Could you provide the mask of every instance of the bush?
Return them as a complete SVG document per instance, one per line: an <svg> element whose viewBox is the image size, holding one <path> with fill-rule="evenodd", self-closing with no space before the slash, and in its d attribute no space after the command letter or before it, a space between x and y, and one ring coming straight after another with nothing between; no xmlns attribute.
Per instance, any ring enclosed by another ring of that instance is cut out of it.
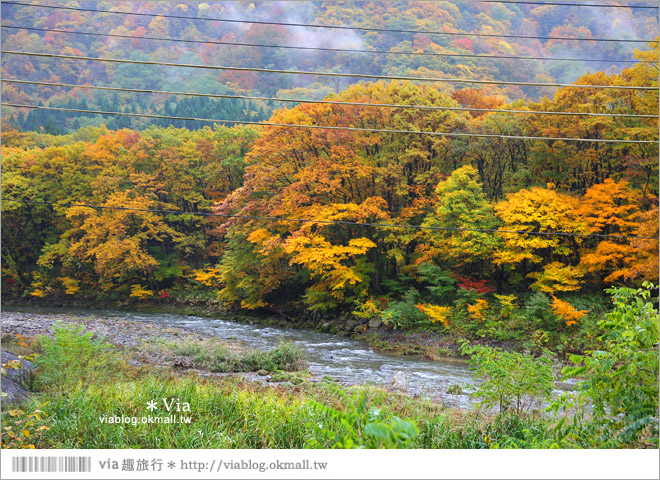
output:
<svg viewBox="0 0 660 480"><path fill-rule="evenodd" d="M489 448L494 449L504 448L509 449L551 449L562 448L553 433L552 429L548 420L542 418L538 419L527 419L517 416L507 415L497 416L493 425L489 425L488 432L490 441Z"/></svg>
<svg viewBox="0 0 660 480"><path fill-rule="evenodd" d="M54 337L40 336L39 341L43 351L35 360L38 386L52 388L62 387L71 382L84 381L93 378L97 380L101 377L116 374L119 361L119 357L111 351L111 344L94 337L93 332L86 332L83 325L77 324L63 324L59 322L54 326Z"/></svg>
<svg viewBox="0 0 660 480"><path fill-rule="evenodd" d="M471 356L468 362L473 368L477 376L482 379L482 383L476 386L471 386L474 391L473 395L481 398L481 405L488 407L498 406L500 412L507 410L512 410L519 415L533 406L536 400L550 398L554 380L551 366L553 362L546 355L536 358L515 352L507 352L497 348L479 345L472 345L465 341L460 348L460 353Z"/></svg>
<svg viewBox="0 0 660 480"><path fill-rule="evenodd" d="M44 423L48 416L42 409L45 405L40 405L29 413L17 408L8 410L2 413L1 448L23 448L28 449L41 448L40 444L42 435L49 429Z"/></svg>
<svg viewBox="0 0 660 480"><path fill-rule="evenodd" d="M524 306L524 315L530 325L537 329L542 329L547 330L556 328L557 323L553 314L550 300L546 295L540 292L537 292L529 297Z"/></svg>
<svg viewBox="0 0 660 480"><path fill-rule="evenodd" d="M616 308L598 323L603 334L598 338L603 344L602 349L587 352L585 356L575 355L569 357L575 366L563 369L564 379L580 378L579 393L572 396L564 395L552 406L557 412L560 408L577 410L571 425L567 425L566 418L560 422L559 428L564 438L573 437L584 444L608 448L626 446L649 445L658 448L658 407L659 403L658 366L659 315L651 300L651 291L656 287L646 282L641 289L615 288L607 290L612 296Z"/></svg>
<svg viewBox="0 0 660 480"><path fill-rule="evenodd" d="M441 268L431 263L422 263L418 269L419 279L430 284L426 288L431 295L431 301L438 303L448 302L456 292L456 287L457 281L452 275L450 271Z"/></svg>
<svg viewBox="0 0 660 480"><path fill-rule="evenodd" d="M402 328L410 328L425 323L427 318L426 314L416 307L419 299L419 295L417 291L411 288L405 295L403 301L394 302L387 308L383 312L382 319L385 324L395 329Z"/></svg>

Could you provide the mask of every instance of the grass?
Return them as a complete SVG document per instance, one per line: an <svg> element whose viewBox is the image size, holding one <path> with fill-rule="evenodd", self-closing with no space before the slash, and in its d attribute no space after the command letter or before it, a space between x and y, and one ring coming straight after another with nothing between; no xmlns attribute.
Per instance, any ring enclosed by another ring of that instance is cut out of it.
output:
<svg viewBox="0 0 660 480"><path fill-rule="evenodd" d="M174 342L152 340L146 341L143 347L150 351L164 356L169 361L181 366L221 373L268 371L280 370L289 372L301 370L306 367L303 351L299 346L290 342L282 342L275 348L269 351L251 350L244 351L238 345L211 338L212 339L185 338L180 341Z"/></svg>
<svg viewBox="0 0 660 480"><path fill-rule="evenodd" d="M50 415L44 423L49 429L36 448L285 448L308 448L315 439L315 447L328 448L331 442L317 435L316 425L323 424L325 429L341 435L347 430L341 419L315 409L313 401L347 412L347 406L338 404L332 388L326 385L311 385L306 388L287 386L266 386L233 378L209 380L190 375L147 374L138 378L110 384L88 385L81 383L72 386L65 392L46 394L32 400L23 410L30 411L40 407ZM530 420L505 422L484 417L477 420L468 415L446 410L435 412L421 401L388 398L375 390L361 389L369 398L372 406L382 409L385 422L402 414L419 426L420 434L410 446L414 448L486 448L531 426L545 424ZM191 403L191 424L136 424L115 425L100 423L99 417L109 415L142 417L149 414L145 406L149 400L177 399ZM46 407L42 405L43 400L49 401Z"/></svg>
<svg viewBox="0 0 660 480"><path fill-rule="evenodd" d="M277 370L273 372L272 371L269 381L274 382L288 382L294 385L300 385L307 381L311 375L308 371L298 372L286 372L281 370Z"/></svg>
<svg viewBox="0 0 660 480"><path fill-rule="evenodd" d="M307 422L314 420L312 410L304 408L304 402L283 390L271 389L224 379L218 382L203 380L193 376L177 377L150 374L137 380L110 385L75 385L68 394L51 398L48 407L50 414L50 430L46 440L52 442L51 446L59 448L303 448L308 434ZM163 398L174 398L191 403L192 423L171 425L161 424L113 425L100 423L98 418L104 415L147 416L146 403L152 400L159 401Z"/></svg>

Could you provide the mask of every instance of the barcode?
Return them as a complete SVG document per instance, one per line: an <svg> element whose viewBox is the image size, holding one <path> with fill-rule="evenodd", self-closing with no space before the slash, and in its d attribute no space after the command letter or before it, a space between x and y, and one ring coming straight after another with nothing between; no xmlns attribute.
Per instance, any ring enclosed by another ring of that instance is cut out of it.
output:
<svg viewBox="0 0 660 480"><path fill-rule="evenodd" d="M12 458L12 472L91 472L91 457L79 456L62 457L48 456L21 456Z"/></svg>

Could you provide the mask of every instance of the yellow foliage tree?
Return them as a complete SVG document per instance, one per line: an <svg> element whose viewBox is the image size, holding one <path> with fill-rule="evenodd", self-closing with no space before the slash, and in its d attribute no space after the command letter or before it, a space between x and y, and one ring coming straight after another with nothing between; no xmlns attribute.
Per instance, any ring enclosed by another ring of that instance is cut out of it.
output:
<svg viewBox="0 0 660 480"><path fill-rule="evenodd" d="M30 286L34 289L30 293L31 296L42 298L46 296L44 279L40 273L36 272L33 276L33 280Z"/></svg>
<svg viewBox="0 0 660 480"><path fill-rule="evenodd" d="M442 256L451 256L461 263L480 260L489 259L494 251L498 250L500 239L486 231L474 231L478 230L489 230L497 226L497 219L494 214L492 207L484 195L478 172L474 167L467 165L454 171L449 178L439 183L435 191L437 196L435 211L427 216L423 225L429 227L468 229L455 231L430 230L428 234L437 250Z"/></svg>
<svg viewBox="0 0 660 480"><path fill-rule="evenodd" d="M518 233L505 233L509 231L520 231L538 233L551 233L555 232L572 233L584 233L585 229L583 223L574 212L577 203L575 198L558 192L551 188L534 187L528 190L524 189L512 194L508 194L506 200L499 203L495 206L496 214L502 220L501 235L505 241L504 249L495 254L495 263L513 265L528 261L534 264L540 263L551 255L568 256L573 250L573 246L566 237L551 235L522 235Z"/></svg>
<svg viewBox="0 0 660 480"><path fill-rule="evenodd" d="M514 295L502 295L494 294L495 298L499 301L500 305L500 316L504 318L508 318L518 307L517 303L517 297Z"/></svg>
<svg viewBox="0 0 660 480"><path fill-rule="evenodd" d="M639 193L633 190L626 181L616 182L609 178L601 183L594 185L588 189L581 200L579 208L575 212L584 219L590 233L610 234L615 233L631 233L636 227L639 214Z"/></svg>
<svg viewBox="0 0 660 480"><path fill-rule="evenodd" d="M365 237L351 239L347 246L333 245L320 235L290 237L285 243L285 252L291 256L290 263L301 265L309 270L312 277L319 280L313 288L329 290L332 296L340 301L343 297L345 290L350 286L362 283L364 279L356 267L346 265L346 262L364 254L370 249L376 247L375 243Z"/></svg>
<svg viewBox="0 0 660 480"><path fill-rule="evenodd" d="M631 246L635 248L635 255L632 259L630 266L631 276L635 278L641 278L658 284L659 274L658 266L660 263L659 256L660 248L659 241L650 237L657 237L659 229L659 210L656 198L656 206L650 210L641 215L641 221L635 233L636 236L645 238L631 239Z"/></svg>
<svg viewBox="0 0 660 480"><path fill-rule="evenodd" d="M605 240L598 243L597 247L589 253L583 255L580 265L588 272L610 272L604 278L604 282L608 283L612 283L629 278L634 277L634 271L630 268L630 264L634 259L637 253L636 249L632 246L628 244L621 244L613 241Z"/></svg>
<svg viewBox="0 0 660 480"><path fill-rule="evenodd" d="M64 234L61 242L70 244L67 254L75 259L92 263L95 271L104 281L120 276L137 273L141 275L149 274L159 263L149 251L149 246L171 242L181 241L182 235L167 225L159 215L149 212L107 209L100 212L88 207L70 207L65 214L74 226ZM142 195L133 197L127 192L116 192L103 205L109 207L144 209L151 207L151 201ZM40 262L52 262L52 258L41 258Z"/></svg>
<svg viewBox="0 0 660 480"><path fill-rule="evenodd" d="M636 235L641 225L646 219L650 218L648 214L644 215L640 212L640 193L629 187L628 183L624 181L616 182L611 179L605 179L603 183L595 185L588 189L577 212L584 218L590 233L609 235ZM584 253L582 257L580 266L588 272L602 275L605 282L610 283L633 278L638 275L635 265L648 254L645 249L638 249L635 244L624 238L619 239L613 238L600 241L596 247ZM657 236L657 230L650 236ZM657 264L655 269L657 274Z"/></svg>
<svg viewBox="0 0 660 480"><path fill-rule="evenodd" d="M373 299L369 299L360 305L356 310L351 312L359 318L365 318L369 319L374 318L382 314L382 310L376 303Z"/></svg>
<svg viewBox="0 0 660 480"><path fill-rule="evenodd" d="M533 272L527 277L536 279L536 282L532 285L532 289L546 293L552 294L563 291L574 291L580 289L580 281L583 275L579 268L563 264L559 262L553 262L544 266L542 272Z"/></svg>
<svg viewBox="0 0 660 480"><path fill-rule="evenodd" d="M212 267L208 267L210 268L193 270L190 275L194 280L207 286L212 286L217 285L218 281L220 278L220 269Z"/></svg>

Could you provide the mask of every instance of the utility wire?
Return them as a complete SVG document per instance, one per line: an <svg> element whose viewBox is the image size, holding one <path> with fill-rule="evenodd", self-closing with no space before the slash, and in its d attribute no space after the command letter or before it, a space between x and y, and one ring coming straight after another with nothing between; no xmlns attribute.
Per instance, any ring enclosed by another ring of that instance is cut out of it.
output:
<svg viewBox="0 0 660 480"><path fill-rule="evenodd" d="M660 7L656 6L632 5L594 4L584 3L553 2L526 1L508 0L473 0L477 3L492 3L515 4L540 5L543 6L547 5L552 6L590 7L599 8L619 8L642 9L654 9L656 10Z"/></svg>
<svg viewBox="0 0 660 480"><path fill-rule="evenodd" d="M157 118L162 119L234 124L312 129L350 131L381 133L395 133L450 137L469 137L526 140L573 141L580 142L603 143L648 144L659 144L659 140L632 140L576 138L570 137L549 137L471 133L422 131L390 129L364 128L335 126L288 124L269 122L246 121L173 116L153 114L142 114L81 109L23 104L18 104L2 102L0 105L15 108L29 108L106 115L116 115L134 117Z"/></svg>
<svg viewBox="0 0 660 480"><path fill-rule="evenodd" d="M361 78L391 80L414 81L453 83L461 83L539 87L555 87L601 89L632 90L658 91L660 87L646 86L592 85L556 83L524 82L519 82L495 80L480 80L430 77L392 76L368 74L319 72L310 71L288 70L247 67L235 67L211 65L182 64L169 62L117 59L102 57L92 57L32 52L24 52L8 50L2 50L1 53L5 54L63 59L108 62L113 63L166 66L174 67L251 72L301 75L354 78Z"/></svg>
<svg viewBox="0 0 660 480"><path fill-rule="evenodd" d="M207 40L193 40L172 38L100 33L65 30L43 28L2 25L2 28L19 29L24 30L83 35L143 40L152 40L199 44L206 44L236 46L317 51L378 54L397 55L408 55L423 56L498 59L532 60L539 61L556 61L589 62L623 63L627 64L634 63L653 63L652 61L640 60L623 60L576 58L557 58L525 56L461 54L455 53L444 53L401 51L371 50L340 48L307 47L301 46L279 45L231 42Z"/></svg>
<svg viewBox="0 0 660 480"><path fill-rule="evenodd" d="M378 28L372 27L363 27L339 25L315 24L282 22L232 19L173 15L169 14L158 14L135 12L129 12L102 10L87 8L32 4L12 1L3 3L7 5L17 5L29 7L49 8L54 9L91 12L111 14L154 17L223 22L231 23L288 26L295 27L318 28L330 29L353 30L371 32L417 34L460 36L506 38L575 41L639 43L655 42L651 39L625 39L603 38L583 38L540 36L493 34L435 31Z"/></svg>
<svg viewBox="0 0 660 480"><path fill-rule="evenodd" d="M84 207L88 208L158 213L184 215L192 215L212 217L234 218L248 220L268 220L301 223L312 223L338 225L365 226L380 228L403 228L448 231L464 231L503 234L518 234L548 236L581 237L615 238L626 239L659 239L660 237L648 236L567 233L563 232L541 232L510 230L485 229L454 227L445 227L418 225L371 223L372 222L354 222L339 220L326 220L291 218L271 216L262 216L227 214L204 212L195 212L159 209L144 209L116 206L104 206L88 204L61 203L55 202L20 200L5 198L1 198L0 200L30 204L42 204L67 207Z"/></svg>
<svg viewBox="0 0 660 480"><path fill-rule="evenodd" d="M578 116L637 118L648 118L657 119L659 115L598 113L588 112L561 112L526 110L494 109L436 106L401 104L386 104L324 100L295 99L272 97L219 94L212 94L141 89L73 84L50 82L31 81L16 79L2 79L1 82L8 83L56 87L92 89L119 92L142 93L183 96L229 99L256 100L282 102L352 106L413 109L439 111L457 111L524 114L543 115Z"/></svg>

